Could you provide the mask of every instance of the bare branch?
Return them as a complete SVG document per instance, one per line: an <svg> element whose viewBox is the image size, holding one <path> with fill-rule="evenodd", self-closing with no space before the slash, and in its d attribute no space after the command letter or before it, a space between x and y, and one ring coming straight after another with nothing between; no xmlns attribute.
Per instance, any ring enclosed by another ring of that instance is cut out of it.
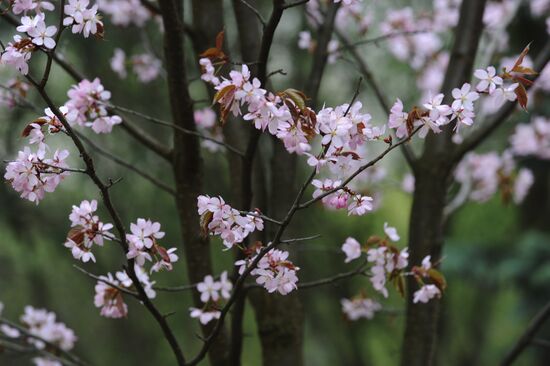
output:
<svg viewBox="0 0 550 366"><path fill-rule="evenodd" d="M100 154L118 164L134 172L147 180L156 186L170 194L174 196L176 195L176 191L172 188L148 173L137 168L135 164L130 163L120 158L101 147L85 136L81 133L75 132L79 138L89 145L96 151Z"/></svg>
<svg viewBox="0 0 550 366"><path fill-rule="evenodd" d="M244 153L232 146L222 141L204 135L197 131L192 131L167 121L162 120L127 108L115 105L110 104L111 108L137 116L147 121L160 125L172 128L186 134L194 136L204 140L210 141L221 146L234 153L242 157Z"/></svg>
<svg viewBox="0 0 550 366"><path fill-rule="evenodd" d="M500 366L507 366L511 365L516 360L532 341L537 332L542 326L550 316L550 302L548 302L535 316L531 321L528 326L524 332L510 351L505 357L503 361L501 362Z"/></svg>
<svg viewBox="0 0 550 366"><path fill-rule="evenodd" d="M249 8L255 15L258 19L264 28L267 26L267 23L261 14L258 9L257 9L245 0L239 0L242 4Z"/></svg>
<svg viewBox="0 0 550 366"><path fill-rule="evenodd" d="M113 221L120 238L126 238L126 231L119 214L112 201L109 190L109 186L104 184L95 171L95 166L91 157L85 148L80 138L74 132L65 117L53 102L44 89L39 89L36 81L27 75L27 80L37 87L37 89L42 98L59 120L77 148L87 168L88 175L100 191L103 199L103 202ZM135 272L133 259L128 259L127 273L132 280L141 300L143 304L155 319L162 330L166 339L170 345L179 365L185 365L185 360L183 354L174 334L165 319L147 295ZM125 256L128 251L128 245L126 241L121 241L121 247Z"/></svg>
<svg viewBox="0 0 550 366"><path fill-rule="evenodd" d="M297 0L299 1L292 2L284 5L283 8L283 9L287 9L298 6L305 4L309 2L309 0Z"/></svg>
<svg viewBox="0 0 550 366"><path fill-rule="evenodd" d="M76 265L73 265L74 268L91 278L96 280L97 281L107 284L107 285L116 289L121 292L137 298L139 299L139 295L138 293L117 285L111 282L91 273L80 267Z"/></svg>

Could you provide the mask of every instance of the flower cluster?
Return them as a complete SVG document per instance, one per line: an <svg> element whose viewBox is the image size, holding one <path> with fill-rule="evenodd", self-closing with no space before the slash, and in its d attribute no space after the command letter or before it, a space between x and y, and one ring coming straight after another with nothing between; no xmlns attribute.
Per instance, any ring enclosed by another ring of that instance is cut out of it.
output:
<svg viewBox="0 0 550 366"><path fill-rule="evenodd" d="M26 0L14 0L11 9L13 13L17 15L22 13L26 13L34 10L38 14L43 13L43 10L49 11L53 11L55 9L54 5L50 2L46 1Z"/></svg>
<svg viewBox="0 0 550 366"><path fill-rule="evenodd" d="M129 60L126 60L126 55L123 50L116 48L113 56L110 61L111 69L121 78L127 78L127 65L131 65L133 71L137 76L139 81L143 83L147 83L156 79L160 74L162 68L161 61L151 54L147 53L133 55Z"/></svg>
<svg viewBox="0 0 550 366"><path fill-rule="evenodd" d="M45 22L45 17L44 13L40 13L33 17L29 16L23 16L21 19L21 25L16 28L17 32L27 33L30 38L32 39L32 43L39 47L43 46L48 49L52 49L55 48L56 44L55 40L52 38L57 32L57 26L47 26Z"/></svg>
<svg viewBox="0 0 550 366"><path fill-rule="evenodd" d="M540 159L550 159L550 120L541 116L534 116L529 124L519 124L510 138L511 149L514 155L519 156L534 156Z"/></svg>
<svg viewBox="0 0 550 366"><path fill-rule="evenodd" d="M103 37L103 24L100 19L102 17L97 13L98 5L94 5L88 9L89 4L89 0L68 0L68 3L64 7L64 12L66 16L63 20L63 26L72 26L71 30L73 34L78 34L82 33L85 38L88 38L90 34L100 36L98 37Z"/></svg>
<svg viewBox="0 0 550 366"><path fill-rule="evenodd" d="M520 96L524 96L525 88L518 81L510 84L505 84L503 78L515 80L525 80L506 71L500 77L492 65L485 69L477 69L473 75L480 80L476 86L477 91L472 90L472 86L468 83L464 83L460 88L453 88L452 93L453 101L451 105L443 104L444 95L440 93L434 96L430 96L423 105L424 109L415 107L409 112L404 112L401 100L397 99L391 109L388 121L388 126L396 130L396 135L401 138L409 135L414 128L419 128L419 137L424 138L429 132L440 133L443 126L455 121L455 142L460 142L460 126L470 126L474 123L475 113L474 103L480 98L480 93L485 93L491 96L494 103L501 105L506 101L514 101ZM530 71L522 66L523 55L519 57L513 69ZM525 107L527 95L524 100L520 100L520 104ZM528 51L527 47L524 52Z"/></svg>
<svg viewBox="0 0 550 366"><path fill-rule="evenodd" d="M190 308L191 318L198 318L201 324L206 324L214 319L218 319L221 315L220 308L221 300L229 300L233 286L231 282L228 278L228 274L225 270L220 276L219 281L215 281L213 277L210 275L205 276L203 282L197 283L197 289L201 294L200 298L204 305L202 308Z"/></svg>
<svg viewBox="0 0 550 366"><path fill-rule="evenodd" d="M360 296L350 299L341 299L342 312L344 313L349 320L353 321L357 320L361 318L372 319L377 311L381 311L382 307L379 303L371 299Z"/></svg>
<svg viewBox="0 0 550 366"><path fill-rule="evenodd" d="M200 195L197 199L198 212L201 217L201 227L204 233L209 234L218 235L223 240L223 244L229 249L235 245L240 243L251 233L256 230L262 231L264 227L263 220L255 213L251 212L246 214L242 214L237 210L228 205L221 197L211 197L204 195Z"/></svg>
<svg viewBox="0 0 550 366"><path fill-rule="evenodd" d="M436 297L441 297L442 291L446 286L445 280L441 274L436 270L433 267L431 260L431 256L427 255L422 261L421 266L413 266L412 271L413 275L421 287L413 293L413 302L416 303L420 302L425 303ZM427 280L433 283L426 283Z"/></svg>
<svg viewBox="0 0 550 366"><path fill-rule="evenodd" d="M101 308L100 315L109 318L117 318L126 317L128 312L128 308L123 298L121 288L132 290L134 287L132 280L125 271L119 271L113 276L110 272L105 276L100 276L95 288L94 306ZM152 299L156 297L156 293L152 286L156 283L150 280L148 275L142 267L135 265L134 267L136 275L148 298Z"/></svg>
<svg viewBox="0 0 550 366"><path fill-rule="evenodd" d="M512 198L515 203L521 203L527 194L534 181L534 177L531 171L525 168L517 169L516 164L510 151L505 151L502 155L492 152L483 154L479 154L472 152L466 155L456 168L455 175L455 180L459 183L467 190L469 199L478 202L484 202L488 200L500 189L503 200L507 202Z"/></svg>
<svg viewBox="0 0 550 366"><path fill-rule="evenodd" d="M72 211L69 217L72 229L68 232L67 240L64 245L71 250L73 257L84 262L91 260L95 263L95 258L91 250L93 245L103 246L104 239L111 240L114 236L109 232L114 226L109 223L104 223L100 221L98 216L93 214L97 209L97 200L89 201L85 200L78 206L73 206Z"/></svg>
<svg viewBox="0 0 550 366"><path fill-rule="evenodd" d="M36 47L32 40L28 38L23 38L19 35L15 35L13 38L13 41L8 43L4 50L0 55L0 64L8 65L14 68L22 74L27 75L29 70L28 63L31 57L32 53Z"/></svg>
<svg viewBox="0 0 550 366"><path fill-rule="evenodd" d="M111 93L105 90L98 77L91 82L85 79L72 87L67 93L69 100L65 105L68 109L68 113L67 119L70 124L76 124L82 126L90 127L96 133L110 133L115 125L119 124L123 121L118 115L109 115L106 104L111 97Z"/></svg>
<svg viewBox="0 0 550 366"><path fill-rule="evenodd" d="M282 295L286 295L296 289L298 280L296 273L300 268L296 266L288 260L289 252L271 248L260 260L255 268L251 270L250 274L256 277L256 283L261 285L270 293L277 292ZM239 274L242 274L250 264L262 250L262 246L260 245L248 250L249 256L245 259L235 262L235 265L239 267Z"/></svg>
<svg viewBox="0 0 550 366"><path fill-rule="evenodd" d="M14 79L9 79L6 83L7 89L0 90L0 106L4 105L9 108L13 108L16 106L20 105L21 101L25 99L27 95L30 85L16 78L12 78Z"/></svg>
<svg viewBox="0 0 550 366"><path fill-rule="evenodd" d="M45 365L61 366L61 364L53 358L48 357L47 353L50 347L44 342L48 342L56 346L65 351L73 349L77 338L73 330L69 328L63 323L56 321L56 314L43 309L37 309L31 306L26 306L23 314L20 319L25 331L23 331L5 324L0 327L0 331L6 337L23 341L43 352L44 356L33 358L33 363L38 366ZM0 302L0 314L3 307ZM27 334L31 334L30 338Z"/></svg>
<svg viewBox="0 0 550 366"><path fill-rule="evenodd" d="M298 48L307 50L310 54L314 52L317 45L315 41L313 40L309 31L303 31L299 33ZM339 47L341 46L337 40L332 40L328 42L326 51L328 55L327 60L329 64L335 63L340 56Z"/></svg>
<svg viewBox="0 0 550 366"><path fill-rule="evenodd" d="M222 78L222 82L215 74L215 69L211 61L204 57L200 61L203 71L202 80L211 83L217 91L213 101L220 105L222 121L226 119L229 112L236 116L243 115L244 120L252 121L256 129L265 130L283 141L285 147L289 152L301 154L312 149L307 140L313 136L315 121L315 113L304 104L305 96L297 90L291 89L275 94L269 92L261 87L260 81L256 78L252 79L247 65L243 65L241 71L232 70L229 74L229 79ZM247 109L243 113L242 105Z"/></svg>
<svg viewBox="0 0 550 366"><path fill-rule="evenodd" d="M66 150L56 150L51 158L46 158L46 148L43 146L38 148L36 153L33 153L29 147L25 147L23 151L19 151L17 159L11 162L7 165L4 177L12 186L14 190L20 193L21 197L37 204L44 198L45 192L53 192L62 180L71 173L65 170L68 166L65 161L70 153Z"/></svg>
<svg viewBox="0 0 550 366"><path fill-rule="evenodd" d="M410 273L405 271L409 263L408 248L398 249L391 243L401 240L396 228L384 223L384 237L371 236L363 247L355 238L348 237L341 248L345 255L345 264L362 257L366 252L366 261L363 268L370 264L370 269L366 270L373 288L384 297L388 297L389 293L386 287L387 282L391 282L403 297L405 289L405 276L414 276L421 287L414 295L413 302L428 302L431 298L440 297L445 285L443 276L436 270L432 268L429 256L424 259L421 267L415 265ZM380 304L362 295L355 298L341 300L343 311L349 320L356 320L362 317L371 319L376 311L381 309Z"/></svg>
<svg viewBox="0 0 550 366"><path fill-rule="evenodd" d="M134 25L138 27L143 27L147 21L151 18L151 14L142 4L139 0L98 0L97 3L100 10L110 16L111 22L115 25L127 27L126 26Z"/></svg>
<svg viewBox="0 0 550 366"><path fill-rule="evenodd" d="M145 260L154 262L150 272L157 272L161 270L166 270L171 271L174 263L178 260L178 256L175 254L176 248L167 249L160 245L156 240L164 238L165 233L160 230L160 223L147 220L142 218L138 218L136 223L132 223L130 227L131 233L126 235L126 239L128 243L129 247L127 255L127 259L134 259L138 266L144 266Z"/></svg>
<svg viewBox="0 0 550 366"><path fill-rule="evenodd" d="M202 135L207 137L212 138L218 141L223 142L224 138L223 132L221 126L216 123L217 119L216 114L212 109L207 107L199 110L195 110L194 114L194 118L197 128ZM201 139L201 146L211 152L223 151L224 147L222 145L218 144L206 139Z"/></svg>

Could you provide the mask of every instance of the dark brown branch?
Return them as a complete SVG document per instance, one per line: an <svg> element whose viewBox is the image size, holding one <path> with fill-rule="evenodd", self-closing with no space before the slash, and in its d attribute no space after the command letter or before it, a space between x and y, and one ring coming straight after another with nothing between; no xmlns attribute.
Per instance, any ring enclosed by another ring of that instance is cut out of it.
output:
<svg viewBox="0 0 550 366"><path fill-rule="evenodd" d="M63 24L64 16L64 10L65 0L61 0L59 6L59 20L57 33L55 39L55 44L54 48L46 52L47 56L47 61L44 73L42 79L40 83L40 88L44 88L49 78L54 55L59 43L61 35L64 29L65 28Z"/></svg>
<svg viewBox="0 0 550 366"><path fill-rule="evenodd" d="M104 279L99 276L95 275L76 265L73 265L74 268L91 278L108 285L109 286L114 288L121 292L137 298L139 299L139 295L138 293L117 285L109 281Z"/></svg>
<svg viewBox="0 0 550 366"><path fill-rule="evenodd" d="M100 191L103 199L103 202L111 217L120 238L126 238L126 231L119 214L115 208L111 198L109 190L110 186L103 183L95 171L95 166L91 157L88 153L79 137L74 132L64 116L50 98L44 89L39 89L36 81L27 75L27 80L37 87L37 89L43 99L62 124L66 131L78 150L86 166L88 175ZM162 330L166 339L170 345L179 365L184 365L185 361L184 357L176 338L165 319L153 303L148 297L136 274L134 267L134 260L130 259L126 270L129 276L132 280L142 302L147 309L155 319ZM128 245L126 241L121 241L121 247L125 256L128 251Z"/></svg>
<svg viewBox="0 0 550 366"><path fill-rule="evenodd" d="M258 9L257 9L245 0L239 0L239 1L253 12L264 28L267 26L267 23L261 14Z"/></svg>
<svg viewBox="0 0 550 366"><path fill-rule="evenodd" d="M283 9L287 9L298 6L305 4L309 2L309 0L299 0L297 1L285 4L283 7Z"/></svg>
<svg viewBox="0 0 550 366"><path fill-rule="evenodd" d="M501 366L508 366L512 364L530 344L538 331L550 316L550 302L548 302L535 316L531 321L528 326L524 332L510 351L505 357L503 361L501 362Z"/></svg>

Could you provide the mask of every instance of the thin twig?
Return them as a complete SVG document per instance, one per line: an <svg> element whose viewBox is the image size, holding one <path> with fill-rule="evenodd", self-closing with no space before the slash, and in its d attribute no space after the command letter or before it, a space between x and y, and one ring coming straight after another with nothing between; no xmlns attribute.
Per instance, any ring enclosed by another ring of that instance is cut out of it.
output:
<svg viewBox="0 0 550 366"><path fill-rule="evenodd" d="M114 288L123 293L130 295L139 299L139 295L138 293L117 285L94 274L89 272L82 268L76 265L72 266L89 277L96 280L97 281L107 284L109 286Z"/></svg>
<svg viewBox="0 0 550 366"><path fill-rule="evenodd" d="M550 316L550 302L548 302L535 316L530 322L528 326L524 332L507 355L505 357L500 366L507 366L511 365L516 360L532 341L537 332L542 326Z"/></svg>
<svg viewBox="0 0 550 366"><path fill-rule="evenodd" d="M210 141L221 146L234 153L242 157L244 153L232 146L222 141L204 135L197 131L192 131L167 121L162 120L151 116L146 115L140 112L116 105L109 104L109 106L114 109L137 116L147 121L160 125L172 128L186 134L194 136L204 140Z"/></svg>
<svg viewBox="0 0 550 366"><path fill-rule="evenodd" d="M265 20L261 14L258 9L257 9L245 0L239 0L242 4L249 8L255 15L258 19L264 28L268 25L267 24Z"/></svg>
<svg viewBox="0 0 550 366"><path fill-rule="evenodd" d="M172 188L148 173L137 168L136 165L123 160L118 157L97 144L82 134L77 132L75 132L81 140L90 146L101 155L139 175L161 189L174 196L176 195L176 191Z"/></svg>

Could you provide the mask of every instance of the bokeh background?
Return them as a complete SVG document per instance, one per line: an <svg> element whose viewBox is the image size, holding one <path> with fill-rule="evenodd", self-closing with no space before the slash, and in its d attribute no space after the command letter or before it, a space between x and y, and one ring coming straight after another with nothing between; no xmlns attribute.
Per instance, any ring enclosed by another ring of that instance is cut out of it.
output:
<svg viewBox="0 0 550 366"><path fill-rule="evenodd" d="M446 244L442 269L448 281L439 328L438 365L494 365L511 347L531 318L550 298L550 163L533 160L522 161L536 172L537 182L522 206L504 205L498 196L484 204L468 204L457 212L446 228ZM95 282L75 269L75 263L96 274L118 271L122 264L120 249L111 243L96 251L97 263L77 264L63 244L69 227L68 215L72 206L84 199L100 199L98 191L85 177L74 174L37 206L20 199L8 184L0 184L0 299L5 305L4 316L16 320L27 304L52 310L80 337L74 352L95 365L170 365L173 357L155 323L141 306L128 298L129 318L116 320L102 318L93 304ZM369 285L367 278L357 278L328 286L300 291L306 310L305 357L307 365L398 365L402 330L404 302L395 292L383 303L386 310L369 321L348 322L341 314L339 298L352 296ZM401 237L400 246L406 246L411 196L401 190L401 181L408 168L397 151L383 162L388 178L374 189L383 193L382 205L377 212L361 217L348 217L345 212L327 211L318 206L301 214L288 235L300 236L320 234L321 238L296 245L294 262L301 267L300 281L308 281L351 269L344 262L340 246L348 235L363 240L374 234L381 234L384 221L397 227ZM66 33L59 49L75 66L90 78L100 76L105 87L113 93L112 102L167 120L170 112L163 78L145 85L130 77L121 82L108 65L114 49L122 44L127 52L142 52L146 47L162 54L158 25L152 22L147 25L148 39L137 29L119 29L107 23L105 40L86 40ZM163 224L166 246L176 246L183 255L176 211L171 197L135 174L100 156L95 156L102 177L123 178L111 191L127 225L139 217L148 217ZM274 90L303 87L311 59L308 53L297 48L298 31L305 29L303 13L296 8L286 12L276 35L269 70L285 69L287 76L275 75L272 80ZM360 49L391 99L400 96L408 105L418 102L419 94L411 67L395 60L382 45L370 45ZM171 185L171 168L118 128L110 135L93 136L97 143ZM197 322L189 318L190 292L168 293L159 292L156 301L163 312L176 312L169 319L186 353L194 353L201 344ZM351 99L359 73L345 58L328 67L323 80L320 100L331 106ZM37 116L33 111L3 108L0 113L0 160L11 160L23 144L20 134L25 125ZM516 54L532 39L534 52L544 39L545 25L532 19L526 9L521 9L510 28L510 54ZM206 171L205 194L229 195L229 172L224 154L204 152ZM261 353L252 312L248 305L245 317L244 365L258 365ZM530 116L523 113L516 115L480 149L502 151L515 124L526 121ZM56 102L63 103L72 81L58 67L54 67L48 89ZM188 284L184 262L181 258L172 272L155 276L158 285L168 286ZM550 358L550 350L533 346L519 359L517 365L545 365ZM212 252L217 273L232 267L232 254L221 251L222 244L213 239ZM359 98L373 116L373 121L383 123L385 118L370 90L364 86ZM418 9L430 5L427 1L379 1L372 9L376 16L383 16L386 7L412 6ZM229 0L226 5L226 35L230 50L236 50L235 20ZM169 131L135 119L139 125L169 144ZM205 98L206 91L200 82L193 82L191 88L194 99ZM0 356L0 365L27 365L27 359L7 359ZM0 19L0 36L5 41L14 31ZM56 136L50 140L54 146L67 144L66 137ZM549 103L539 103L541 109L533 113L548 115ZM40 70L44 60L33 56L33 69ZM192 55L188 59L191 73L198 76ZM550 323L536 338L550 337ZM42 108L43 104L34 92L29 99ZM11 73L1 67L0 80L8 79ZM76 154L72 149L72 166L80 166ZM300 178L306 173L305 163L300 161Z"/></svg>

